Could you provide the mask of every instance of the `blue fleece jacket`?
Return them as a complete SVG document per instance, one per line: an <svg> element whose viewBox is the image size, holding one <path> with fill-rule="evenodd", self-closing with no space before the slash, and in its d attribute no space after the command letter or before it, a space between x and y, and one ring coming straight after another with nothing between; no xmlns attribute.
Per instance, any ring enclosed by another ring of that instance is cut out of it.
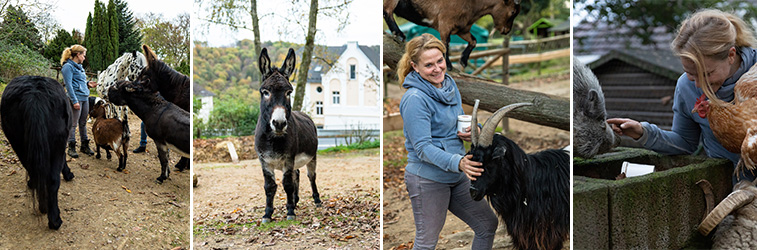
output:
<svg viewBox="0 0 757 250"><path fill-rule="evenodd" d="M441 88L437 88L420 76L417 72L413 71L405 79L403 87L408 89L401 99L400 109L404 124L403 131L406 139L405 146L408 152L408 163L406 171L424 178L442 183L454 183L465 176L458 168L460 161L465 153L465 149L462 140L457 137L457 116L464 114L461 104L461 97L455 82L450 76L445 74L445 79Z"/></svg>
<svg viewBox="0 0 757 250"><path fill-rule="evenodd" d="M68 97L73 104L78 102L87 100L90 93L90 91L87 85L86 75L82 65L75 62L69 59L63 64L61 71L63 78Z"/></svg>
<svg viewBox="0 0 757 250"><path fill-rule="evenodd" d="M679 78L675 89L673 109L674 113L673 122L671 131L663 130L653 124L643 121L644 135L638 140L646 148L666 155L690 154L695 151L701 138L706 154L713 158L727 158L735 164L739 161L740 155L726 150L715 137L707 119L691 113L697 98L703 94L702 90L695 86L695 82L688 79L687 74L683 73ZM726 79L723 85L715 94L724 101L733 101L735 82L757 62L757 51L753 48L741 48L741 57L742 61L740 67L730 78ZM748 173L744 176L748 179L755 179L753 174Z"/></svg>

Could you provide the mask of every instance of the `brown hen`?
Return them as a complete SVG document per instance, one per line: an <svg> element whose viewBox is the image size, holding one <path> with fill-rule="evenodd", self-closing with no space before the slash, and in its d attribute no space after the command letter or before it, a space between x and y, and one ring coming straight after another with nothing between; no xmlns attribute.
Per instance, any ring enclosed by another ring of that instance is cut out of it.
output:
<svg viewBox="0 0 757 250"><path fill-rule="evenodd" d="M757 165L757 65L751 68L748 72L744 73L736 83L734 90L735 96L733 102L726 102L717 98L710 84L702 84L703 95L698 98L692 113L698 113L700 117L707 118L713 133L723 147L727 150L734 153L740 153L741 159L737 165L736 172L740 172L744 171L744 167L749 170L754 170Z"/></svg>

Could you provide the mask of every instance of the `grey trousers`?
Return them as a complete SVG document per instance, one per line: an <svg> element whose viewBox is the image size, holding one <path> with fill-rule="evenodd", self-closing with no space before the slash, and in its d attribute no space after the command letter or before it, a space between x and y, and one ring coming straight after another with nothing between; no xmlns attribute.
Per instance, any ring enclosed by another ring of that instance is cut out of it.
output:
<svg viewBox="0 0 757 250"><path fill-rule="evenodd" d="M80 107L78 110L71 108L72 112L72 125L69 132L69 136L68 141L71 142L75 142L75 131L78 124L80 135L80 140L83 141L88 140L86 128L87 118L89 111L88 99L85 98L83 101L79 101Z"/></svg>
<svg viewBox="0 0 757 250"><path fill-rule="evenodd" d="M413 249L434 249L436 245L445 222L447 209L471 227L475 234L471 247L472 250L483 249L491 249L498 224L498 219L485 200L477 201L472 200L469 190L470 182L466 177L455 183L441 183L426 179L406 172L405 177L406 186L411 200L416 230L415 240Z"/></svg>

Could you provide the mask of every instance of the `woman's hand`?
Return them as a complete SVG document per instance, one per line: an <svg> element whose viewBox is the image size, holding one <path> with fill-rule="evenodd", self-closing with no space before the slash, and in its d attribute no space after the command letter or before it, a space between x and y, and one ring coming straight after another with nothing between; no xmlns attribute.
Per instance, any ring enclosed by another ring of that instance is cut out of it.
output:
<svg viewBox="0 0 757 250"><path fill-rule="evenodd" d="M457 134L458 137L462 140L469 142L471 142L471 132L470 134L471 127L464 128L466 132L464 133L458 131ZM480 128L479 130L477 125L476 127L478 130L480 135Z"/></svg>
<svg viewBox="0 0 757 250"><path fill-rule="evenodd" d="M475 176L480 176L484 169L478 167L482 166L482 163L473 161L471 160L472 156L473 155L466 155L460 160L459 165L459 170L460 170L465 173L467 177L471 180L476 180Z"/></svg>
<svg viewBox="0 0 757 250"><path fill-rule="evenodd" d="M73 104L73 108L76 110L79 110L80 109L80 105L78 102Z"/></svg>
<svg viewBox="0 0 757 250"><path fill-rule="evenodd" d="M607 123L611 125L614 132L620 135L625 135L637 140L643 135L643 128L641 124L637 121L631 119L623 118L613 118L607 120Z"/></svg>
<svg viewBox="0 0 757 250"><path fill-rule="evenodd" d="M97 82L91 81L90 80L87 84L89 88L94 88L98 85Z"/></svg>

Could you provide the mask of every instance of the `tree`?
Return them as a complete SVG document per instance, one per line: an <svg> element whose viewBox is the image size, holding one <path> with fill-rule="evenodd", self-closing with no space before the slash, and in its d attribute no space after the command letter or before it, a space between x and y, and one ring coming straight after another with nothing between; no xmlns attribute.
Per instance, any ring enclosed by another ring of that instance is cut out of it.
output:
<svg viewBox="0 0 757 250"><path fill-rule="evenodd" d="M186 70L182 74L189 75L189 66L188 68L190 46L189 25L190 19L187 13L179 14L175 20L164 20L161 14L149 13L138 22L138 26L144 36L144 42L152 48L161 60L165 62L170 66L178 71L179 69ZM183 60L185 65L181 68Z"/></svg>
<svg viewBox="0 0 757 250"><path fill-rule="evenodd" d="M749 23L754 23L757 16L757 8L750 1L742 0L723 1L717 0L694 0L660 1L616 0L599 1L585 0L575 0L574 5L575 11L587 14L585 20L590 22L599 21L607 23L616 30L625 32L619 32L616 36L627 37L637 37L641 39L642 44L648 45L656 43L651 36L656 33L652 30L661 27L668 33L673 33L680 23L690 14L699 9L708 8L714 8L726 10L731 9L740 10L735 14L740 15Z"/></svg>
<svg viewBox="0 0 757 250"><path fill-rule="evenodd" d="M118 56L126 52L137 51L141 51L141 44L143 37L136 24L137 22L133 15L132 11L128 9L128 4L122 0L116 0L114 1L116 8L115 12L119 15L118 20L118 33L119 47Z"/></svg>
<svg viewBox="0 0 757 250"><path fill-rule="evenodd" d="M60 62L59 60L64 49L72 45L77 44L77 42L66 30L60 29L57 34L48 44L44 52L44 56L50 60L54 66L60 66Z"/></svg>
<svg viewBox="0 0 757 250"><path fill-rule="evenodd" d="M209 24L214 24L223 25L228 27L235 31L239 29L245 29L253 32L254 53L258 54L262 48L261 47L259 25L259 18L257 10L257 0L243 0L211 1L195 0L199 7L201 7L205 4L210 4L205 9L211 13L209 17L200 17L200 19L205 21ZM245 18L249 16L249 26Z"/></svg>
<svg viewBox="0 0 757 250"><path fill-rule="evenodd" d="M116 60L119 56L119 23L118 18L119 14L117 10L113 0L110 0L107 7L107 21L108 33L109 37L107 39L109 40L110 44L109 48L106 52L106 56L105 65L109 65Z"/></svg>
<svg viewBox="0 0 757 250"><path fill-rule="evenodd" d="M40 53L42 52L43 44L41 39L39 30L36 28L34 23L21 8L11 5L9 5L6 10L2 23L0 23L0 40L4 40L16 44L25 46Z"/></svg>
<svg viewBox="0 0 757 250"><path fill-rule="evenodd" d="M85 35L85 47L87 47L87 61L91 71L99 71L108 67L119 56L118 21L118 14L114 1L110 0L107 6L98 0L95 0L94 13L90 13L91 18L88 17L87 28Z"/></svg>

